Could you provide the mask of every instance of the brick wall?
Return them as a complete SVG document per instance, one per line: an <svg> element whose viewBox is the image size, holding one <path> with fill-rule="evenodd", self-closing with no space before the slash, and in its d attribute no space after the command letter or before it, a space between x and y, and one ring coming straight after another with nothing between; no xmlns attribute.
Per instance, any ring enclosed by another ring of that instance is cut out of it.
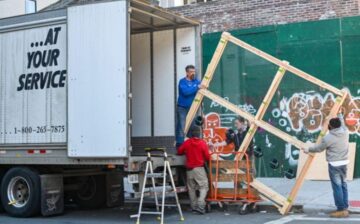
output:
<svg viewBox="0 0 360 224"><path fill-rule="evenodd" d="M205 33L245 28L268 25L279 24L335 18L358 15L360 14L360 0L215 0L215 1L204 3L200 3L179 7L169 8L173 11L189 17L197 19L203 22L203 32Z"/></svg>

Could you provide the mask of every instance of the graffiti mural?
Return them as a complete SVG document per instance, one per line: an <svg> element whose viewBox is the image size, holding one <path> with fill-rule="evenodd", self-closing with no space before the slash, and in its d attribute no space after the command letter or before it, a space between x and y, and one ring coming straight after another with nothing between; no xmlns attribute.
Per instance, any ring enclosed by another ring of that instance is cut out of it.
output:
<svg viewBox="0 0 360 224"><path fill-rule="evenodd" d="M308 91L306 92L298 92L291 95L283 95L279 100L274 102L264 118L268 123L292 135L305 142L309 141L313 142L315 141L324 121L335 101L335 95L331 93L322 93L314 91ZM283 176L286 171L290 169L295 170L298 164L299 156L299 149L288 143L282 141L259 127L253 140L254 144L254 148L261 149L264 156L256 159L257 176ZM230 128L234 128L234 120L238 115L216 103L211 101L207 107L207 112L204 116L204 138L212 151L221 152L221 159L234 159L230 156L234 149L234 144L226 144L226 131ZM356 96L346 99L343 107L345 114L345 122L352 136L356 138L360 137L360 89ZM240 108L255 116L257 108L250 104L246 103L236 105ZM269 165L273 159L277 159L281 165L275 169ZM223 97L230 101L228 97Z"/></svg>
<svg viewBox="0 0 360 224"><path fill-rule="evenodd" d="M291 144L287 143L285 143L285 159L290 167L294 167L297 166L299 157L299 149L293 148Z"/></svg>
<svg viewBox="0 0 360 224"><path fill-rule="evenodd" d="M279 107L272 110L272 116L278 120L278 125L284 128L288 132L292 131L299 132L305 130L310 133L315 133L321 130L322 125L326 117L334 103L335 97L332 93L328 93L324 96L314 91L310 91L305 93L295 93L289 98L283 97L279 104ZM344 104L345 118L345 122L351 134L355 134L360 135L360 109L359 111L360 103L360 97L353 97L347 99Z"/></svg>
<svg viewBox="0 0 360 224"><path fill-rule="evenodd" d="M254 107L253 105L246 103L244 104L238 104L237 107L245 111L254 115L257 111ZM215 108L223 108L225 109L225 113L226 112L230 111L228 109L213 101L210 104L210 109ZM225 100L229 101L229 97L223 97ZM234 115L236 114L231 114Z"/></svg>
<svg viewBox="0 0 360 224"><path fill-rule="evenodd" d="M230 153L234 151L234 144L226 144L226 132L229 128L233 128L233 122L237 115L213 101L209 105L211 111L224 109L225 113L219 113L211 112L205 115L204 130L203 129L204 138L207 142L211 149L217 152L221 152L224 154ZM257 111L252 104L242 104L236 105L245 111L254 115ZM229 97L225 97L223 98L229 101Z"/></svg>
<svg viewBox="0 0 360 224"><path fill-rule="evenodd" d="M305 92L298 92L288 96L283 96L276 104L277 106L270 108L264 119L272 125L297 137L303 141L315 141L324 121L335 101L335 96L331 93L322 94L314 91L309 91ZM263 173L259 172L259 176L263 175L268 176L268 172L274 172L270 176L277 172L290 168L295 170L298 163L299 155L299 149L288 143L281 141L264 130L259 128L254 139L254 147L263 149L264 154L264 158L257 158L257 169L267 171ZM213 151L221 152L224 158L225 155L234 151L234 144L227 145L226 140L226 130L233 127L233 121L238 116L215 102L210 102L208 106L209 109L205 116L204 129L204 138L207 142ZM351 134L355 137L360 136L360 96L353 96L344 102L345 122ZM256 115L257 109L253 105L245 103L236 105L247 112ZM280 169L271 171L268 164L274 157L282 161ZM225 99L230 100L226 96Z"/></svg>
<svg viewBox="0 0 360 224"><path fill-rule="evenodd" d="M233 144L229 144L229 146L226 142L226 132L228 128L229 127L223 127L221 122L221 118L219 114L211 112L206 115L205 118L203 133L203 137L204 139L208 144L212 150L212 151L224 153L224 154L232 152L234 150L234 146Z"/></svg>

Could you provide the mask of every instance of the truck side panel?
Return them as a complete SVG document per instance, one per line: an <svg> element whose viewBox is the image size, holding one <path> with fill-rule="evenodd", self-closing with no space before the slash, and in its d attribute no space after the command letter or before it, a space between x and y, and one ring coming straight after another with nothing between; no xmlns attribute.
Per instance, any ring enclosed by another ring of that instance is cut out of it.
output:
<svg viewBox="0 0 360 224"><path fill-rule="evenodd" d="M10 32L1 33L0 50L1 48L0 89L0 144L57 143L62 143L66 142L66 90L65 85L67 76L66 63L66 25L53 25L39 28L27 29Z"/></svg>

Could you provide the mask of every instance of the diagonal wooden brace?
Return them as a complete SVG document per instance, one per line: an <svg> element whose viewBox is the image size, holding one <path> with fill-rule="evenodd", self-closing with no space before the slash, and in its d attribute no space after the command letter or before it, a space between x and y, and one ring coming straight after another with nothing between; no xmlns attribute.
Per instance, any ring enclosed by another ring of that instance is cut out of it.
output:
<svg viewBox="0 0 360 224"><path fill-rule="evenodd" d="M287 201L285 197L275 191L259 181L255 179L250 184L251 186L259 192L261 197L266 200L273 202L276 207L281 208L285 203L286 205Z"/></svg>
<svg viewBox="0 0 360 224"><path fill-rule="evenodd" d="M284 68L280 67L277 72L272 82L268 91L263 100L263 102L260 107L255 117L256 120L262 120L271 101L275 93L279 86L284 75L286 71ZM249 147L258 127L255 123L251 123L249 130L246 135L239 149L240 153L236 155L238 155L238 159L242 159L248 147ZM284 63L289 63L285 61L284 61Z"/></svg>
<svg viewBox="0 0 360 224"><path fill-rule="evenodd" d="M280 213L284 215L288 213L290 210L298 193L299 190L303 183L305 179L305 177L313 161L316 154L309 154L307 159L299 175L293 188L288 197L288 203L285 205L280 209ZM323 137L328 130L328 122L331 118L335 117L345 100L348 96L348 92L347 91L343 91L342 96L337 97L333 106L323 125L322 129L317 139L316 144L320 143Z"/></svg>
<svg viewBox="0 0 360 224"><path fill-rule="evenodd" d="M224 50L228 42L228 41L230 34L226 32L225 31L222 35L220 40L215 51L211 61L208 66L205 74L202 80L201 85L207 88L209 85L212 79L217 66L220 60ZM184 131L185 135L189 130L191 124L196 114L200 107L203 97L203 95L199 92L198 92L195 97L193 102L187 115L186 120Z"/></svg>

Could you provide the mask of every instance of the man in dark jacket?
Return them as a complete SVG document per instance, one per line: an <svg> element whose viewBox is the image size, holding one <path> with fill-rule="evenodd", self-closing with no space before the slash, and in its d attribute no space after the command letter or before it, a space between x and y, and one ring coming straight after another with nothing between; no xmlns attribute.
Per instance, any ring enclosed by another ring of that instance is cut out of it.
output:
<svg viewBox="0 0 360 224"><path fill-rule="evenodd" d="M226 134L226 140L227 144L233 143L235 147L235 151L238 151L240 147L243 142L246 135L249 130L249 126L247 122L244 118L240 117L237 117L234 121L234 125L236 129L235 131L231 129L228 130ZM255 164L255 159L253 155L253 143L252 140L249 146L246 151L247 154L251 163L252 168L252 172L255 177L256 173Z"/></svg>
<svg viewBox="0 0 360 224"><path fill-rule="evenodd" d="M233 143L234 143L235 149L235 151L238 151L249 129L249 127L246 120L245 119L241 117L237 117L234 121L234 125L236 129L235 131L231 129L228 130L226 134L226 141L228 144ZM252 156L253 152L253 144L251 143L247 150L247 152L248 156Z"/></svg>
<svg viewBox="0 0 360 224"><path fill-rule="evenodd" d="M178 155L186 155L187 180L187 184L191 205L192 210L201 214L205 214L205 208L206 204L205 200L209 189L208 182L208 178L204 167L206 162L209 161L210 157L208 148L206 142L200 138L200 127L194 125L191 129L191 137L182 144L178 150ZM196 192L197 188L199 191L199 197L196 196Z"/></svg>

